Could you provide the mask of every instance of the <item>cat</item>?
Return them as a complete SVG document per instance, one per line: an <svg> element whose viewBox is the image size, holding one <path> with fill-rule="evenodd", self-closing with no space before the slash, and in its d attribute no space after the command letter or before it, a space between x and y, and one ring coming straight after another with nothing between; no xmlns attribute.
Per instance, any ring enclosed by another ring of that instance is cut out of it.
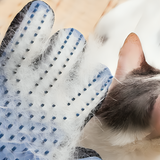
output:
<svg viewBox="0 0 160 160"><path fill-rule="evenodd" d="M103 160L160 160L160 87L160 63L158 63L159 59L159 35L160 27L158 23L158 17L160 17L160 13L158 7L160 4L160 0L129 0L129 1L121 5L102 18L97 27L94 34L89 37L88 47L93 46L93 55L98 53L97 59L108 66L111 70L114 77L106 97L104 99L100 109L95 114L95 115L85 127L82 134L80 141L81 146L93 149L99 153ZM122 41L126 38L125 42Z"/></svg>

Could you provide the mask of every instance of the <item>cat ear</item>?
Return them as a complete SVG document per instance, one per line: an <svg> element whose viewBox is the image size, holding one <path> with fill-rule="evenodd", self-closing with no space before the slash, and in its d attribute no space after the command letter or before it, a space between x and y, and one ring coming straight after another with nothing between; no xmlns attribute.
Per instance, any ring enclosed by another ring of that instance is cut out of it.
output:
<svg viewBox="0 0 160 160"><path fill-rule="evenodd" d="M135 33L131 33L126 39L121 49L119 54L119 58L116 72L115 77L117 79L120 81L122 81L129 72L140 67L143 61L145 60L142 48L141 43L138 37Z"/></svg>

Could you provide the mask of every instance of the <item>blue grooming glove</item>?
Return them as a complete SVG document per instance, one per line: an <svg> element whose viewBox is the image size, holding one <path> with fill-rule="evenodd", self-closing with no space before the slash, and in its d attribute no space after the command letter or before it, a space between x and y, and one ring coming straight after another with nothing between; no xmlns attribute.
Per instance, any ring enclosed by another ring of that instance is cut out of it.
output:
<svg viewBox="0 0 160 160"><path fill-rule="evenodd" d="M45 3L41 1L33 1L29 3L20 11L12 22L0 46L0 160L65 160L74 159L75 148L82 129L85 124L94 114L94 110L98 109L100 103L103 99L112 80L111 74L108 68L101 64L88 65L90 63L86 57L85 52L86 43L83 35L73 28L69 29L62 29L49 38L54 20L54 14L51 8Z"/></svg>

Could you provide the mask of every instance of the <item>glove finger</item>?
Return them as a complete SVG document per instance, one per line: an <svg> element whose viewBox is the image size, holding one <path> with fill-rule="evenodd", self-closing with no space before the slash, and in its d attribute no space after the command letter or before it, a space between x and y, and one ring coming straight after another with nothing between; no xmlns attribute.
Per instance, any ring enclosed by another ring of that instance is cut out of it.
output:
<svg viewBox="0 0 160 160"><path fill-rule="evenodd" d="M52 95L52 91L53 93L57 84L57 83L61 83L60 79L61 80L68 75L70 71L74 66L74 65L81 55L82 52L84 48L86 42L82 34L76 30L72 28L70 29L65 29L61 30L56 33L51 37L47 46L46 49L41 57L37 57L36 60L31 63L32 68L34 68L34 70L38 69L36 72L39 74L35 74L35 80L34 84L37 86L42 86L34 88L33 92L40 96L36 93L42 93L44 94L46 92L50 94L48 95Z"/></svg>
<svg viewBox="0 0 160 160"><path fill-rule="evenodd" d="M32 1L34 2L29 2L17 15L12 22L3 40L0 48L1 60L1 65L4 66L8 63L9 63L7 70L12 70L17 66L18 66L25 60L26 63L30 63L30 59L34 59L36 56L40 54L43 49L43 46L45 46L46 41L49 37L52 27L54 20L54 14L51 8L45 3L41 1ZM27 60L24 59L27 58Z"/></svg>
<svg viewBox="0 0 160 160"><path fill-rule="evenodd" d="M0 55L1 53L0 61L0 68L1 77L0 75L1 85L1 92L0 97L1 95L1 100L0 105L5 106L6 102L8 103L12 100L6 96L2 98L3 94L7 93L13 96L16 92L20 93L20 89L22 88L24 89L32 87L32 81L28 81L33 74L33 70L28 70L28 65L30 65L34 58L42 52L43 48L47 42L54 20L54 14L51 8L45 3L41 1L32 1L27 4L17 15L11 24L3 40L0 49ZM23 84L28 84L26 86ZM21 79L25 79L24 81ZM16 102L19 103L21 102Z"/></svg>

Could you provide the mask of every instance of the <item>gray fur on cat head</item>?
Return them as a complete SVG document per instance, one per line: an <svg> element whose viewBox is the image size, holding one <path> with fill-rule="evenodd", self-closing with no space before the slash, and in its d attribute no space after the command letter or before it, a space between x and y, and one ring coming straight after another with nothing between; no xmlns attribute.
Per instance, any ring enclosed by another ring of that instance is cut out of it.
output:
<svg viewBox="0 0 160 160"><path fill-rule="evenodd" d="M140 68L137 69L128 74L124 80L113 87L108 94L103 103L101 109L97 112L96 116L100 117L102 121L104 121L106 125L107 125L113 129L116 130L116 129L124 131L129 129L133 131L146 129L150 127L150 120L153 107L157 98L160 93L160 80L156 80L151 78L160 74L160 70L158 70L150 66L145 63L143 63Z"/></svg>

